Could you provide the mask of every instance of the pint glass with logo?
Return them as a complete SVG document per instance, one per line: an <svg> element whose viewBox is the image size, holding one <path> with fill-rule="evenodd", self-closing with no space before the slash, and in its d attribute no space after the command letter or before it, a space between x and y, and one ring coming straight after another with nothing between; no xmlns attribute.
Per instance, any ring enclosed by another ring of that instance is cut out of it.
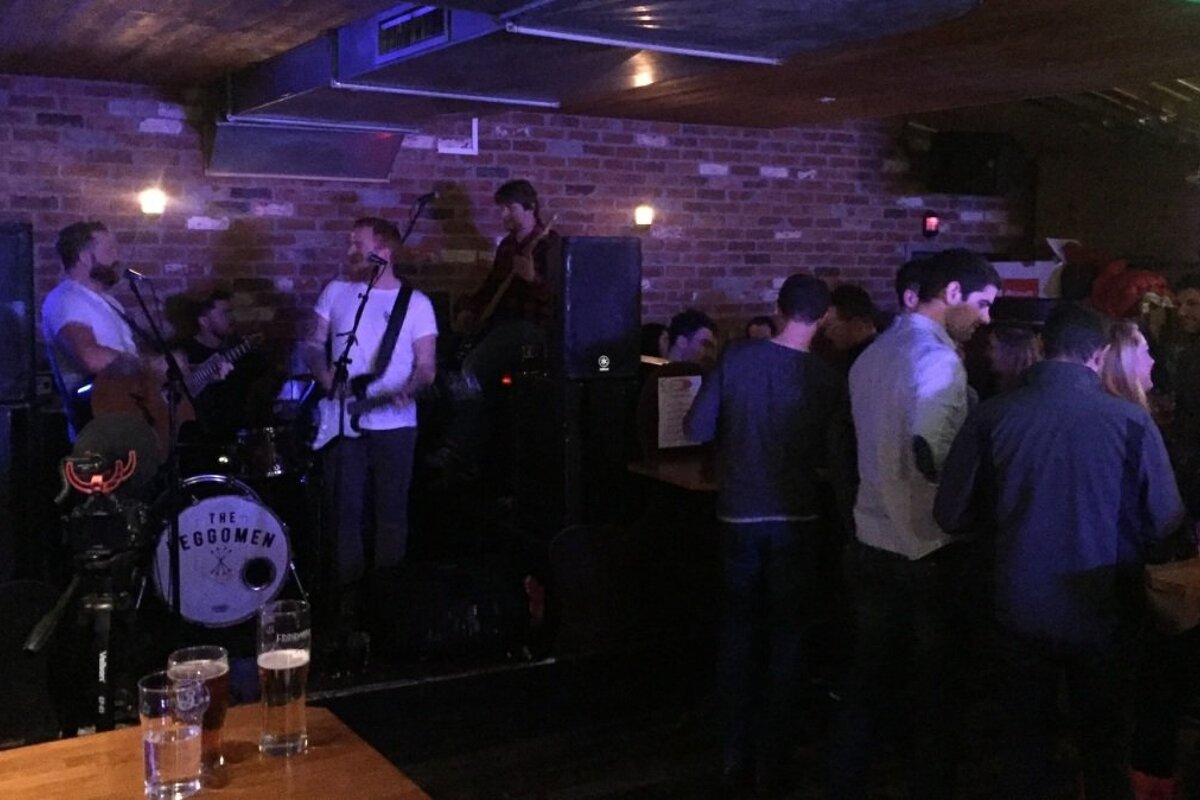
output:
<svg viewBox="0 0 1200 800"><path fill-rule="evenodd" d="M206 645L180 649L171 653L168 659L167 673L173 680L192 679L202 681L208 690L209 704L203 718L202 745L202 760L206 771L218 767L222 764L223 727L228 706L230 682L228 654L224 647Z"/></svg>
<svg viewBox="0 0 1200 800"><path fill-rule="evenodd" d="M307 603L295 599L267 603L259 611L257 661L261 689L262 725L259 748L264 754L285 756L303 753L307 746L306 711L306 688L311 650L310 610Z"/></svg>

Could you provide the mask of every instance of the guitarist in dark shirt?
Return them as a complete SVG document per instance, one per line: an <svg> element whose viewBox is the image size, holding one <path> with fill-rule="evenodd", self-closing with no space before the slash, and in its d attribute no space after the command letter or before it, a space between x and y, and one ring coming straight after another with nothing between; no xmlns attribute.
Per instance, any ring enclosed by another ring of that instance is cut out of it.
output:
<svg viewBox="0 0 1200 800"><path fill-rule="evenodd" d="M230 441L239 430L269 419L269 391L263 392L262 385L269 382L269 370L261 354L253 350L252 343L237 335L232 318L232 294L223 290L215 290L196 303L193 310L195 330L193 337L183 342L181 347L192 370L188 385L193 394L197 419L206 434Z"/></svg>
<svg viewBox="0 0 1200 800"><path fill-rule="evenodd" d="M536 354L545 347L545 324L550 317L553 295L548 282L548 254L554 234L542 220L537 192L529 181L521 179L503 183L493 195L506 235L498 246L491 269L480 288L465 300L454 324L465 343L460 349L463 383L475 391L475 396L455 402L445 434L445 445L430 456L433 467L445 470L472 469L486 434L485 404L499 386L502 375L518 364L526 353Z"/></svg>

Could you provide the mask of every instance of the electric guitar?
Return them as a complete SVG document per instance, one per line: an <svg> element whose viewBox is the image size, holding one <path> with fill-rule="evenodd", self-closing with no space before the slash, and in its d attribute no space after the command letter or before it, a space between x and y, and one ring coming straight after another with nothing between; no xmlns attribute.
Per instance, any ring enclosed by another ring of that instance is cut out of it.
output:
<svg viewBox="0 0 1200 800"><path fill-rule="evenodd" d="M262 334L252 334L244 339L241 343L223 352L215 353L204 361L191 367L190 374L186 376L184 382L190 395L195 397L211 384L222 378L221 371L226 363L233 365L240 359L256 348L262 339Z"/></svg>
<svg viewBox="0 0 1200 800"><path fill-rule="evenodd" d="M465 332L456 351L456 358L460 364L469 352L483 339L487 331L487 325L517 275L515 267L505 277L478 316L469 332ZM536 235L530 237L520 249L519 256L530 259L538 243L548 236L558 218L556 214Z"/></svg>
<svg viewBox="0 0 1200 800"><path fill-rule="evenodd" d="M314 414L314 432L310 446L313 451L319 450L340 435L350 438L358 438L362 432L359 424L360 418L371 410L396 403L395 391L387 391L373 385L376 375L365 374L350 379L349 396L344 398L326 397L317 402Z"/></svg>

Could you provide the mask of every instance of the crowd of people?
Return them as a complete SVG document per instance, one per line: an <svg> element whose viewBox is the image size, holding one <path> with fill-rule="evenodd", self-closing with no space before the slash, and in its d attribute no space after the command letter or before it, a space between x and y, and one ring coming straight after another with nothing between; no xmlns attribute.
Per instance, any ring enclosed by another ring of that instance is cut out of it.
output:
<svg viewBox="0 0 1200 800"><path fill-rule="evenodd" d="M795 753L807 710L802 696L828 643L811 633L831 605L853 608L848 655L827 684L838 699L820 777L830 798L867 798L870 768L889 735L906 743L908 797L955 798L968 699L994 700L1003 734L999 781L970 791L1007 800L1061 796L1063 719L1075 754L1069 778L1086 798L1175 798L1176 735L1196 659L1196 633L1167 637L1150 626L1142 589L1145 563L1195 554L1194 512L1195 408L1200 407L1200 281L1188 276L1176 288L1174 330L1152 343L1135 320L1109 320L1085 303L1061 302L1040 325L991 321L1002 279L985 258L965 250L950 250L902 266L895 281L899 314L887 323L858 286L829 287L810 275L793 275L783 283L771 327L756 318L713 362L711 343L691 353L706 373L684 425L690 438L716 444L725 579L719 667L725 722L722 786L732 795L784 796L797 777ZM707 320L706 339L715 339L716 326L691 309L667 325L668 359L685 352L696 338L696 320ZM819 553L832 527L840 538L844 583ZM968 369L968 351L981 351L984 369ZM838 507L833 513L820 501L832 489ZM1169 375L1171 396L1153 382Z"/></svg>

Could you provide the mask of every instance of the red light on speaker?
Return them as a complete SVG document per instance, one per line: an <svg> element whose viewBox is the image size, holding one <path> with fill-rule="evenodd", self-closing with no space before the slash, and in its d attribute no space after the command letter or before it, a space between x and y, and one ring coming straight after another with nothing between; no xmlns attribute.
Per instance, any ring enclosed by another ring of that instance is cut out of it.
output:
<svg viewBox="0 0 1200 800"><path fill-rule="evenodd" d="M511 374L506 373L502 375L500 381L501 385L505 387L510 387L513 383L513 379Z"/></svg>
<svg viewBox="0 0 1200 800"><path fill-rule="evenodd" d="M922 235L927 238L932 238L938 236L940 229L940 217L934 212L925 212L923 216L922 225Z"/></svg>

